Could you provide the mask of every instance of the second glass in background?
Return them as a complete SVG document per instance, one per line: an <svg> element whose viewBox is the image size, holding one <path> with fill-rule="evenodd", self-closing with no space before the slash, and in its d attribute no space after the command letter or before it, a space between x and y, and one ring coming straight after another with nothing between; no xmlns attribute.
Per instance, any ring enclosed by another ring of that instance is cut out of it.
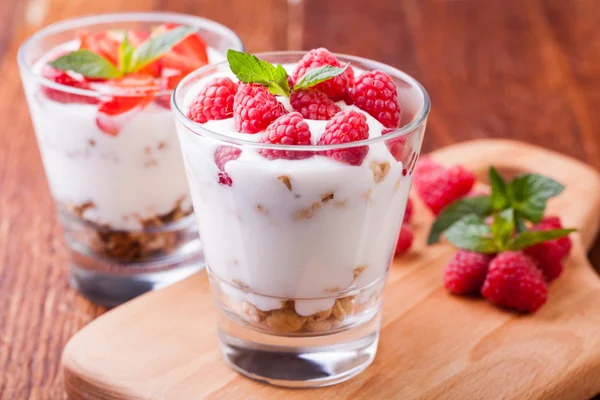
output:
<svg viewBox="0 0 600 400"><path fill-rule="evenodd" d="M103 35L127 31L131 42L142 41L154 28L181 25L197 27L199 37L207 44L208 62L222 61L228 48L242 50L241 41L231 30L215 22L194 16L168 13L130 13L93 16L64 21L42 29L23 44L18 55L22 78L49 185L57 206L71 256L70 279L72 286L96 303L113 306L154 288L159 288L190 275L202 267L202 249L192 211L192 206L169 102L172 86L164 63L156 66L163 69L155 92L144 92L144 102L138 102L140 94L123 91L111 85L61 84L60 79L51 79L56 72L45 64L65 52L75 50L79 45L78 37L84 33L87 46L98 51L105 51ZM186 62L185 58L175 54L170 63ZM131 109L123 110L129 103L136 104Z"/></svg>

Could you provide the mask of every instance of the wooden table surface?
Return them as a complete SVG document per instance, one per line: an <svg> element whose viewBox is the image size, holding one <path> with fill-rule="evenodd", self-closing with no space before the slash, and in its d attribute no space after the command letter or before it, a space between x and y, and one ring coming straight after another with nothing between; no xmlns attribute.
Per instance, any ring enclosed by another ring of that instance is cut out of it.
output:
<svg viewBox="0 0 600 400"><path fill-rule="evenodd" d="M63 399L60 357L64 345L74 333L106 310L90 304L67 285L66 255L60 227L44 175L18 73L15 54L24 39L46 25L69 17L114 11L165 10L199 15L216 20L236 30L250 51L308 49L323 46L335 52L356 54L391 64L411 74L425 86L432 98L432 110L424 145L425 151L466 139L491 137L519 139L565 153L600 168L600 35L600 0L267 0L0 0L0 217L0 399ZM600 241L590 255L594 266L600 266Z"/></svg>

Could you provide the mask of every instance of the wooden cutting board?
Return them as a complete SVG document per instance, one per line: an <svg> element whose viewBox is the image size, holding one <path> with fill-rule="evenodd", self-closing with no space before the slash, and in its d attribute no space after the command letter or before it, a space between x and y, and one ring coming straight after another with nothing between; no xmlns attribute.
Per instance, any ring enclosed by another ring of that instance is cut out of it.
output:
<svg viewBox="0 0 600 400"><path fill-rule="evenodd" d="M215 311L204 271L166 289L144 295L101 316L77 333L66 346L63 356L66 393L73 399L389 399L587 399L600 392L600 280L585 257L598 231L600 214L600 177L596 171L573 159L523 143L500 140L479 140L454 145L435 152L431 157L445 164L459 163L476 171L480 179L485 179L488 166L493 163L507 176L526 171L544 173L567 185L566 191L550 202L549 213L560 214L565 225L579 227L579 232L573 235L574 246L562 277L551 284L548 303L534 316L521 316L492 307L483 300L449 295L441 285L442 270L454 250L446 244L425 247L425 238L432 220L430 213L417 201L414 219L416 238L412 251L395 262L391 269L385 294L382 329L378 353L374 363L363 373L347 382L327 388L294 390L271 387L248 379L229 369L222 360L218 348Z"/></svg>

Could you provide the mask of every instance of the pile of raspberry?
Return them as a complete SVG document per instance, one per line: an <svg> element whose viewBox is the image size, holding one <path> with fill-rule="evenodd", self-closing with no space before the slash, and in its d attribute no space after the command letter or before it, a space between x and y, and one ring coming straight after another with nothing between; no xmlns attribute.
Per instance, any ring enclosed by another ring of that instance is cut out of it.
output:
<svg viewBox="0 0 600 400"><path fill-rule="evenodd" d="M316 145L332 145L369 139L369 128L365 114L354 110L342 111L337 102L344 101L348 106L352 104L371 115L390 131L400 125L400 110L397 89L389 75L378 70L365 72L355 78L353 68L348 66L343 73L307 89L291 91L290 104L293 110L288 112L282 103L261 84L236 82L226 77L216 78L203 87L191 103L188 113L189 118L199 124L233 117L236 129L240 133L260 135L259 142L290 146L314 144L311 132L305 120L328 120L325 131ZM279 159L298 160L318 155L328 157L347 164L357 166L362 164L369 151L367 145L352 148L322 151L318 152L268 149L259 149L259 154L268 159ZM299 61L288 80L290 88L311 69L326 66L343 67L339 60L327 49L319 48L310 51ZM220 171L219 182L231 186L232 182L223 169L226 163L241 156L241 149L229 147L216 149L215 162Z"/></svg>
<svg viewBox="0 0 600 400"><path fill-rule="evenodd" d="M459 295L480 294L491 303L500 307L527 313L536 311L546 302L548 294L548 283L559 277L563 270L562 260L569 254L572 245L570 237L564 237L532 246L522 251L505 251L496 255L488 255L466 250L458 250L445 267L443 279L445 288L450 292ZM532 230L546 230L563 228L559 217L547 217L533 226Z"/></svg>
<svg viewBox="0 0 600 400"><path fill-rule="evenodd" d="M498 254L490 255L462 249L458 250L445 267L443 278L444 287L453 294L462 295L480 294L491 303L500 307L523 312L535 312L546 302L548 293L548 283L558 278L563 270L563 260L570 252L572 245L571 239L567 236L531 246L522 251L505 251ZM483 194L473 190L475 175L470 171L458 165L447 168L423 156L415 168L414 181L415 189L423 203L436 215L453 202L466 196L475 196ZM398 243L397 254L401 254L409 248L412 241L412 231L409 221L412 210L410 199ZM534 231L543 231L563 228L559 217L546 217L528 229Z"/></svg>

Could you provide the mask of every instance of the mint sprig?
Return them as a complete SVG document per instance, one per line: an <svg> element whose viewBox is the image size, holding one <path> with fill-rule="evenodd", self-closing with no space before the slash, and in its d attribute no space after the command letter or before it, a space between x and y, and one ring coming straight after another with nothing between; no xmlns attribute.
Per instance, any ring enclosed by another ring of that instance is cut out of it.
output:
<svg viewBox="0 0 600 400"><path fill-rule="evenodd" d="M120 70L113 65L110 61L95 53L85 49L81 49L60 57L49 63L52 67L62 70L78 72L86 77L104 79L112 79L120 77L122 75Z"/></svg>
<svg viewBox="0 0 600 400"><path fill-rule="evenodd" d="M525 231L514 235L515 229L512 209L508 209L500 213L496 214L491 227L485 223L484 219L472 214L463 218L450 227L445 233L447 240L457 248L473 251L486 254L494 254L506 251L519 251L540 243L564 237L576 230L572 229L555 229L543 231Z"/></svg>
<svg viewBox="0 0 600 400"><path fill-rule="evenodd" d="M477 198L463 198L452 203L441 212L432 226L428 239L428 244L437 243L442 235L455 223L467 215L472 214L482 218L496 214L508 209L512 210L512 223L518 234L527 230L526 221L539 222L543 216L549 199L563 192L564 186L550 178L537 174L526 174L518 176L509 182L505 181L494 167L490 167L489 174L489 180L492 191L491 195Z"/></svg>
<svg viewBox="0 0 600 400"><path fill-rule="evenodd" d="M279 64L275 65L259 59L254 55L229 49L227 53L227 58L231 70L240 81L244 83L252 83L264 85L273 95L290 96L292 90L289 86L287 73L283 66ZM312 69L300 78L298 82L294 85L293 90L300 90L307 89L343 73L347 69L349 64L343 68L330 66L328 65Z"/></svg>
<svg viewBox="0 0 600 400"><path fill-rule="evenodd" d="M186 26L181 26L176 28L168 30L154 37L152 37L145 41L138 47L134 49L131 59L131 71L135 72L140 70L158 59L170 50L184 39L198 31L198 28Z"/></svg>
<svg viewBox="0 0 600 400"><path fill-rule="evenodd" d="M135 49L131 44L125 31L118 53L119 65L115 66L111 61L87 49L76 50L48 63L53 67L62 70L75 72L89 78L110 79L119 78L127 74L137 72L158 59L191 34L195 33L198 29L193 27L181 26L164 32L148 39Z"/></svg>

